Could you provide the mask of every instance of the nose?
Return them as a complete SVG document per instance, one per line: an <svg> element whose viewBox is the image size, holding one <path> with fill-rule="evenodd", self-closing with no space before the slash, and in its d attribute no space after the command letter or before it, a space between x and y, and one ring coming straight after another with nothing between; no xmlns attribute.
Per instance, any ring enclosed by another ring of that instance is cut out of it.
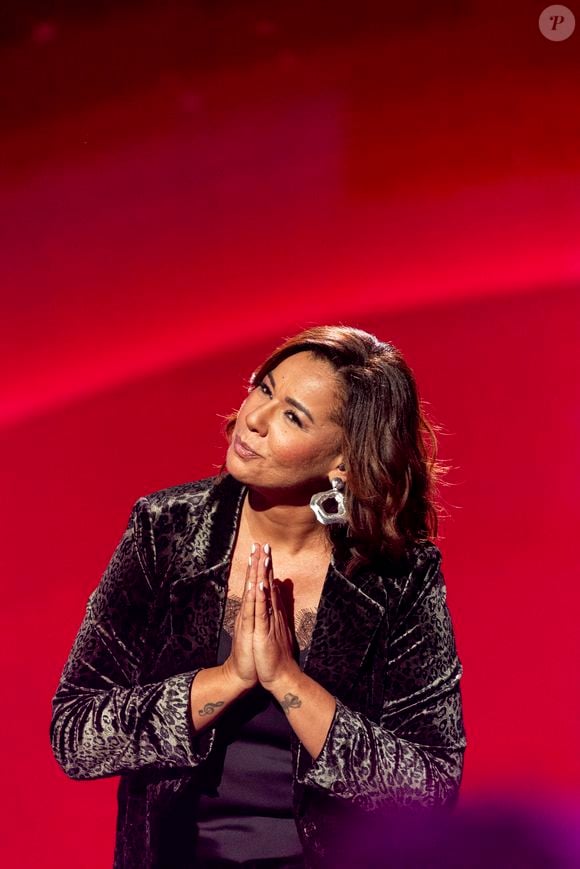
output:
<svg viewBox="0 0 580 869"><path fill-rule="evenodd" d="M246 425L251 431L255 432L261 436L263 436L267 433L269 424L269 416L271 409L271 402L267 404L260 404L252 409L246 416Z"/></svg>

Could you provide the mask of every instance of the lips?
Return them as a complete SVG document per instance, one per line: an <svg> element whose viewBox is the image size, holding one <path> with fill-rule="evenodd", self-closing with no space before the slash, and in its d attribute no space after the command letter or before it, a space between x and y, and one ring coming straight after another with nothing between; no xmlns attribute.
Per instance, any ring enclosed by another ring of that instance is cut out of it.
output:
<svg viewBox="0 0 580 869"><path fill-rule="evenodd" d="M244 457L259 457L259 454L254 451L236 434L234 441L234 448L236 452L240 455Z"/></svg>

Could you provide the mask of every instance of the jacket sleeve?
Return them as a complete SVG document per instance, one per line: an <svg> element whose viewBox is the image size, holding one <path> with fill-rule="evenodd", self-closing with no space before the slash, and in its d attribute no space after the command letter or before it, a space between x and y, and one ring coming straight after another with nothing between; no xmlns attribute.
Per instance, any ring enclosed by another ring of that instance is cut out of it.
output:
<svg viewBox="0 0 580 869"><path fill-rule="evenodd" d="M65 773L74 779L90 779L120 774L146 767L163 768L192 767L205 760L213 745L215 730L209 728L198 734L194 730L189 707L190 686L198 670L172 676L162 681L140 684L140 669L146 647L146 631L158 583L155 573L156 560L152 508L146 498L140 498L134 505L127 527L97 587L89 597L86 612L53 698L50 734L54 755Z"/></svg>
<svg viewBox="0 0 580 869"><path fill-rule="evenodd" d="M363 809L370 810L386 805L429 807L455 804L462 776L463 756L466 745L460 687L462 666L457 655L452 625L446 602L446 587L440 567L441 554L436 546L422 564L416 565L407 578L391 630L386 665L385 699L379 724L348 708L337 698L337 708L321 753L301 780L304 784L323 789L331 794L351 800Z"/></svg>

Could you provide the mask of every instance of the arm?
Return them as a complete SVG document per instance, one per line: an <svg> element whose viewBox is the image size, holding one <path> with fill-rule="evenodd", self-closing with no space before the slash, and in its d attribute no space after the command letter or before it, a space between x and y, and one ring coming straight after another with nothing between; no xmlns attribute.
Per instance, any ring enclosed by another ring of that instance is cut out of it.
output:
<svg viewBox="0 0 580 869"><path fill-rule="evenodd" d="M298 781L353 801L367 810L383 804L434 806L454 803L460 785L465 741L459 683L463 670L456 653L452 626L445 599L444 579L440 569L441 554L437 549L422 567L411 572L403 592L391 634L386 673L385 700L379 724L352 710L304 674L296 673L295 680L277 685L274 694L281 702L286 693L296 694L302 706L289 709L289 720L298 737L316 760ZM321 735L326 725L328 729L324 739Z"/></svg>
<svg viewBox="0 0 580 869"><path fill-rule="evenodd" d="M222 679L222 669L218 667L178 674L158 682L140 685L140 668L146 649L148 623L158 586L155 570L156 557L151 506L145 497L134 504L127 527L96 589L90 596L84 618L65 666L52 703L53 709L50 731L53 752L60 766L73 779L89 779L119 774L145 767L171 768L196 766L207 757L213 745L215 731L209 728L199 735L193 726L191 701L196 711L215 699L214 695L219 683L224 706L238 696L238 687L229 679ZM202 727L215 720L215 715L200 718L199 713L195 719ZM196 686L198 672L203 677Z"/></svg>

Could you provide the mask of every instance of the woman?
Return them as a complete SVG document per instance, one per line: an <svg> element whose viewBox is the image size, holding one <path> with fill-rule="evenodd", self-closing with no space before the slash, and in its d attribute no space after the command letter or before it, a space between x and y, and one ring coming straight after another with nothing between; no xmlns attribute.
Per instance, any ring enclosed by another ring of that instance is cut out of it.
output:
<svg viewBox="0 0 580 869"><path fill-rule="evenodd" d="M226 425L229 447L220 475L156 492L136 502L126 530L89 604L54 698L51 737L56 758L69 776L82 779L121 774L115 867L318 866L347 820L381 807L453 806L459 789L465 743L459 684L462 672L446 602L440 550L431 541L438 519L431 499L439 467L427 447L434 431L422 413L413 375L397 349L360 330L342 327L312 327L282 344L253 375L248 396Z"/></svg>

